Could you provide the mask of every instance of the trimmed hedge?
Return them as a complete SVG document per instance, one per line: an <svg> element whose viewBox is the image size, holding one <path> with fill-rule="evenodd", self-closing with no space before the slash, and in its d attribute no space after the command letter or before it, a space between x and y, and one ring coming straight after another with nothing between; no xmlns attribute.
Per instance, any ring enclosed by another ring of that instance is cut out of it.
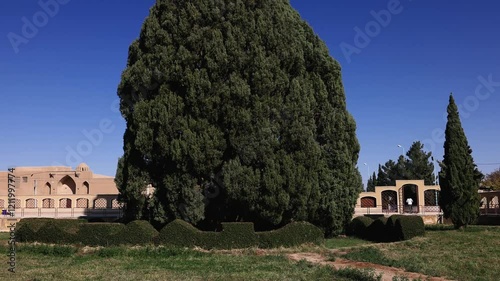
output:
<svg viewBox="0 0 500 281"><path fill-rule="evenodd" d="M418 216L397 215L393 215L388 218L379 218L374 221L370 218L362 216L354 218L348 226L348 235L353 235L358 237L364 239L376 242L389 242L407 240L417 236L421 236L425 235L425 226L422 217Z"/></svg>
<svg viewBox="0 0 500 281"><path fill-rule="evenodd" d="M375 242L385 242L390 241L390 235L387 230L386 226L388 219L384 217L382 217L373 221L368 227L366 231L367 233L367 239L372 241Z"/></svg>
<svg viewBox="0 0 500 281"><path fill-rule="evenodd" d="M425 226L422 217L418 216L401 216L396 220L394 230L395 231L394 236L397 240L396 241L408 240L414 237L421 236L425 235Z"/></svg>
<svg viewBox="0 0 500 281"><path fill-rule="evenodd" d="M148 221L142 220L137 220L135 221L129 222L126 226L124 230L119 236L123 238L123 242L127 244L138 245L152 244L159 233Z"/></svg>
<svg viewBox="0 0 500 281"><path fill-rule="evenodd" d="M168 245L180 247L187 247L202 246L203 244L201 240L201 231L196 228L187 222L177 219L164 226L160 231L157 241L158 244Z"/></svg>
<svg viewBox="0 0 500 281"><path fill-rule="evenodd" d="M74 243L74 241L80 225L84 224L86 220L66 219L54 219L38 218L36 219L23 219L24 222L19 227L19 241L26 242L36 241L46 243Z"/></svg>
<svg viewBox="0 0 500 281"><path fill-rule="evenodd" d="M227 249L257 247L270 248L297 246L306 243L321 244L324 240L324 234L321 229L307 222L294 222L276 230L265 232L254 232L253 223L242 222L230 223L222 223L223 232L203 232L183 220L176 220L166 225L159 233L148 221L133 221L126 225L119 223L84 223L80 220L38 219L31 219L22 222L17 231L23 242L35 241L49 243L69 243L93 246L106 246L126 244L141 245L152 243L167 245L177 247L201 247L207 249Z"/></svg>
<svg viewBox="0 0 500 281"><path fill-rule="evenodd" d="M368 227L373 223L373 219L369 217L363 216L358 216L353 219L348 226L347 231L347 235L359 237L358 238L366 239L368 236Z"/></svg>
<svg viewBox="0 0 500 281"><path fill-rule="evenodd" d="M90 246L107 246L123 244L125 225L118 223L89 223L85 224L81 224L78 232L76 236L75 242Z"/></svg>
<svg viewBox="0 0 500 281"><path fill-rule="evenodd" d="M279 229L271 231L265 232L258 232L257 234L259 241L259 247L264 248L268 248L289 247L296 246L307 243L320 244L324 243L324 234L322 230L315 226L307 222L292 222Z"/></svg>
<svg viewBox="0 0 500 281"><path fill-rule="evenodd" d="M222 223L223 231L217 237L219 242L218 245L213 245L217 248L231 249L238 248L243 248L256 247L258 244L258 237L254 230L254 225L250 222L236 222L234 223Z"/></svg>
<svg viewBox="0 0 500 281"><path fill-rule="evenodd" d="M36 233L41 227L53 219L47 218L24 218L19 221L16 225L16 240L20 242L31 242L36 241L37 236Z"/></svg>

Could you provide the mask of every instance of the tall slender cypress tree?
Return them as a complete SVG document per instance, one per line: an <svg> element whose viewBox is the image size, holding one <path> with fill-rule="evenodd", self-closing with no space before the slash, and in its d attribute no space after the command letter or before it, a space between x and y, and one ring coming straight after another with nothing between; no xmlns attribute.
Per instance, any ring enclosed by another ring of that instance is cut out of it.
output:
<svg viewBox="0 0 500 281"><path fill-rule="evenodd" d="M481 178L481 174L479 173L471 155L472 151L469 145L460 121L458 109L456 105L452 94L450 94L447 110L448 115L445 134L444 151L444 158L441 164L441 170L439 174L441 191L439 203L443 211L445 218L450 218L456 228L465 227L476 220L479 214L480 196L479 198L478 189Z"/></svg>
<svg viewBox="0 0 500 281"><path fill-rule="evenodd" d="M139 38L130 47L127 67L123 73L118 92L121 102L121 111L127 123L124 139L124 154L119 163L116 179L122 201L126 203L125 213L128 219L149 217L162 224L178 217L194 224L201 222L213 226L222 221L253 221L257 228L274 228L295 220L307 220L323 228L327 235L340 233L352 216L357 197L362 188L361 177L356 167L360 147L355 134L355 121L347 110L340 66L330 55L326 46L286 0L158 0L145 21ZM148 183L157 188L150 201L143 199L142 191Z"/></svg>

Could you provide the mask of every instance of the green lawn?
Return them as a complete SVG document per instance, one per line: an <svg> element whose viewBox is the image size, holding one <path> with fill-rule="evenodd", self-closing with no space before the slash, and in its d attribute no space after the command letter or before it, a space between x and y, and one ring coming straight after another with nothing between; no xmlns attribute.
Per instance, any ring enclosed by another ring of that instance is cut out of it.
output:
<svg viewBox="0 0 500 281"><path fill-rule="evenodd" d="M327 256L332 254L330 249L342 249L341 253L334 254L353 260L366 261L396 267L433 276L443 276L457 280L498 280L498 271L500 263L500 227L487 227L471 226L464 231L433 228L428 229L426 236L402 242L377 244L354 238L336 238L326 240L324 247L308 246L267 251L252 249L236 251L202 251L183 249L171 249L159 247L146 247L138 248L114 247L90 250L84 248L27 244L18 244L16 274L12 274L7 271L7 256L3 255L5 260L4 269L0 271L0 280L175 280L377 280L364 272L348 270L336 271L331 268L314 265L304 262L292 262L286 259L286 253L297 252L316 252ZM7 232L0 235L0 246L3 252L7 253Z"/></svg>
<svg viewBox="0 0 500 281"><path fill-rule="evenodd" d="M500 227L470 226L464 230L451 230L447 228L441 230L427 231L425 236L402 242L374 244L368 247L357 248L343 257L353 260L364 261L404 268L408 271L420 272L427 275L444 276L458 280L488 280L495 281L500 280Z"/></svg>
<svg viewBox="0 0 500 281"><path fill-rule="evenodd" d="M255 249L240 251L234 253L206 252L184 249L171 249L159 247L145 247L137 249L131 249L124 247L112 247L86 252L86 248L79 248L67 246L20 244L17 250L17 263L15 275L8 272L6 263L5 270L0 271L0 280L347 280L377 280L366 273L350 270L336 271L329 267L313 265L306 262L291 262L285 256L278 251L274 254L266 255ZM2 246L4 252L8 251L4 240Z"/></svg>

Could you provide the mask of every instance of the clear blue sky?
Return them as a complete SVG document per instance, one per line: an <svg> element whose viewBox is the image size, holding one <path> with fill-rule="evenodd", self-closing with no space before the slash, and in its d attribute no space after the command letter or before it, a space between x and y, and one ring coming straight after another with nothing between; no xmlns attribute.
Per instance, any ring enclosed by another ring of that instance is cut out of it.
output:
<svg viewBox="0 0 500 281"><path fill-rule="evenodd" d="M443 140L438 132L445 127L445 114L449 93L453 92L458 105L462 107L462 123L473 151L474 161L479 164L500 162L500 114L498 110L500 103L500 16L500 2L494 0L474 1L462 0L456 1L404 0L398 1L348 0L341 1L311 0L307 1L291 0L292 4L327 44L331 53L342 65L344 86L349 110L357 122L357 135L361 145L359 168L366 182L368 167L372 171L390 159L396 159L402 152L399 143L407 150L413 141L421 140L437 159L443 157ZM12 166L65 165L74 167L81 161L87 162L94 172L109 175L115 175L117 158L122 155L122 137L125 127L124 120L115 109L117 98L116 91L120 76L126 65L128 46L136 38L154 0L57 0L57 9L52 5L48 15L37 1L2 0L0 4L0 92L2 103L0 114L0 171ZM482 172L490 172L500 165L479 165ZM25 26L23 18L38 25L37 31ZM374 12L381 15L380 23L376 23ZM492 82L481 84L479 77ZM86 136L85 132L91 132L91 137ZM366 35L358 35L359 29Z"/></svg>

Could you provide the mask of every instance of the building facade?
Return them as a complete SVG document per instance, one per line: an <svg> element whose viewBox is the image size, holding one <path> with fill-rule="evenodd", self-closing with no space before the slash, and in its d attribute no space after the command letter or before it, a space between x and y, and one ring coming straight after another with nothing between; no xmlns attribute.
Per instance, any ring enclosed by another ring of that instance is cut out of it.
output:
<svg viewBox="0 0 500 281"><path fill-rule="evenodd" d="M396 180L395 186L376 186L374 192L362 192L359 196L356 204L354 216L369 215L384 215L388 216L394 214L414 214L423 216L426 223L438 222L442 214L438 201L439 199L440 185L425 185L423 180Z"/></svg>
<svg viewBox="0 0 500 281"><path fill-rule="evenodd" d="M37 167L16 167L12 173L0 171L0 207L3 217L9 216L9 206L14 208L14 218L39 217L73 218L84 217L121 217L121 207L117 199L118 191L113 177L95 174L91 170L86 164L82 163L73 170L71 167L59 166ZM14 181L11 186L13 191L9 198L9 175Z"/></svg>

